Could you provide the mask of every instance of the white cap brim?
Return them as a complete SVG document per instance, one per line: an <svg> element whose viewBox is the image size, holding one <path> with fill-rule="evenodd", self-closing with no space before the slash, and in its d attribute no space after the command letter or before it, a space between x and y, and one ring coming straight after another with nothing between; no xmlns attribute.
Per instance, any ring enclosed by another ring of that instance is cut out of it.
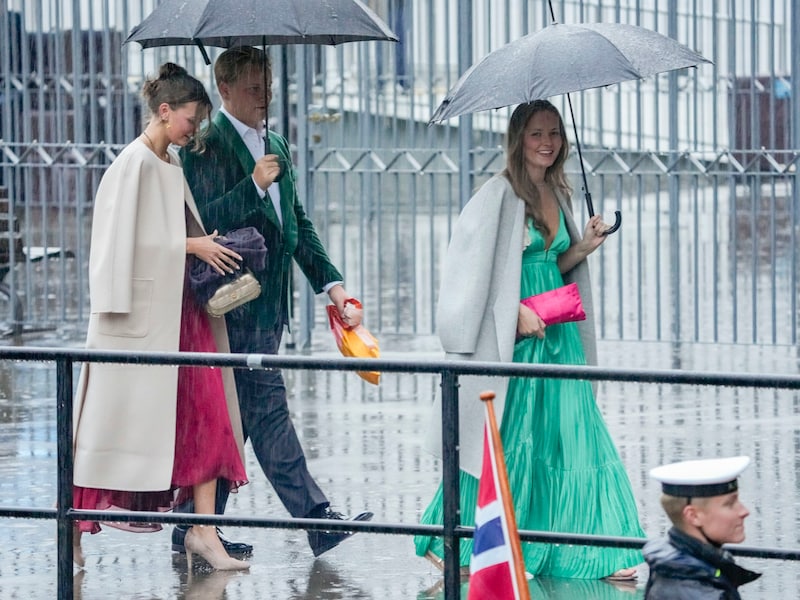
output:
<svg viewBox="0 0 800 600"><path fill-rule="evenodd" d="M746 456L736 456L738 457L684 461L656 467L650 471L650 476L663 484L664 493L679 496L711 496L734 491L738 488L735 483L738 477L750 463L750 458ZM683 490L680 486L687 486Z"/></svg>

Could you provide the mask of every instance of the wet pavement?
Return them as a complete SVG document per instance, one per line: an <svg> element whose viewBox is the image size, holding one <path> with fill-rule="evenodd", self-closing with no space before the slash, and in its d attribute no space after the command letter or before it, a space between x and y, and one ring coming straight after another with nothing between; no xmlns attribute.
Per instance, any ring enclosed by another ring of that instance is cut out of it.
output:
<svg viewBox="0 0 800 600"><path fill-rule="evenodd" d="M741 496L752 512L747 522L747 546L799 548L797 446L800 441L800 404L797 392L608 382L599 384L598 400L631 478L643 526L649 536L661 535L668 526L658 503L659 489L646 475L649 469L663 462L696 457L749 454L755 462L741 477ZM440 574L430 563L416 556L408 536L359 534L316 560L311 553L303 531L227 529L228 536L255 544L249 573L187 573L186 559L170 551L169 530L147 534L133 534L106 528L98 535L84 537L85 569L75 573L74 597L84 600L227 599L441 599ZM422 443L430 418L429 406L439 382L434 377L384 374L379 388L366 384L353 373L284 371L294 420L311 468L337 510L348 513L371 509L377 522L416 523L439 480L439 464L423 450ZM55 500L55 370L52 365L20 362L0 364L0 506L53 507ZM709 371L798 373L798 360L791 349L708 345L675 346L661 343L605 342L599 345L602 366L697 369ZM0 599L42 600L56 598L55 524L51 521L8 519L0 526ZM644 597L642 587L615 586L599 581L536 579L529 583L533 598L631 599ZM739 562L765 575L742 590L748 598L793 598L800 587L800 564L742 558ZM284 517L288 515L265 480L248 446L247 467L252 481L230 500L228 515ZM408 359L439 359L434 338L382 338L383 356ZM26 345L80 345L80 339L28 335ZM331 339L318 333L313 354L336 356Z"/></svg>

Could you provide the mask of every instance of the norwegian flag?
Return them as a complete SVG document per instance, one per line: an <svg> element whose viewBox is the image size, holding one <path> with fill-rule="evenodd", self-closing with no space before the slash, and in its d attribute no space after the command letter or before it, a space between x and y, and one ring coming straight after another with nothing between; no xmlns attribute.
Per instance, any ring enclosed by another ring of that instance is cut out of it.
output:
<svg viewBox="0 0 800 600"><path fill-rule="evenodd" d="M508 490L507 474L503 457L502 447L494 416L491 398L485 399L483 393L480 397L486 401L487 416L485 428L483 461L478 493L473 549L470 565L470 576L468 600L526 600L530 598L522 560L520 544L510 494Z"/></svg>

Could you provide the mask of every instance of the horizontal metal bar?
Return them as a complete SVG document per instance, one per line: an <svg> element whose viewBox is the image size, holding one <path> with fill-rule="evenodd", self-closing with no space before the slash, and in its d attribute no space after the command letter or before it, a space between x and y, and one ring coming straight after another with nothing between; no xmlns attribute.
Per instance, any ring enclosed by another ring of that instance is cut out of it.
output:
<svg viewBox="0 0 800 600"><path fill-rule="evenodd" d="M76 520L87 520L105 522L133 522L192 525L196 524L222 526L274 529L290 529L367 532L377 534L389 534L439 536L443 535L443 527L436 525L413 525L359 521L344 521L321 519L283 518L248 518L218 515L201 515L182 513L71 510L66 513L67 517ZM520 539L525 542L532 542L640 549L648 540L644 538L594 535L528 530L519 530ZM754 558L799 561L800 549L787 549L731 545L726 545L725 549L735 555ZM57 509L21 508L0 506L0 518L53 519L57 517ZM474 527L459 526L454 529L454 535L461 538L471 538L474 534Z"/></svg>
<svg viewBox="0 0 800 600"><path fill-rule="evenodd" d="M0 349L0 359L25 360L49 360L68 359L80 362L115 363L145 365L213 366L239 368L279 368L336 371L378 371L382 372L439 374L447 372L462 375L490 375L504 377L543 377L561 379L584 379L591 380L763 388L800 389L800 375L747 373L675 370L627 369L588 366L532 364L438 360L431 361L388 359L325 358L301 356L254 354L140 352L53 348L16 347Z"/></svg>
<svg viewBox="0 0 800 600"><path fill-rule="evenodd" d="M337 531L368 531L374 533L435 536L442 534L443 527L434 525L411 525L345 520L299 518L253 518L218 515L204 515L188 513L136 511L110 511L69 509L64 516L72 520L107 522L154 523L169 525L205 525L275 529L291 529ZM45 519L56 519L58 515L56 509L44 509L2 506L0 510L0 518ZM466 528L467 534L471 537L473 528Z"/></svg>

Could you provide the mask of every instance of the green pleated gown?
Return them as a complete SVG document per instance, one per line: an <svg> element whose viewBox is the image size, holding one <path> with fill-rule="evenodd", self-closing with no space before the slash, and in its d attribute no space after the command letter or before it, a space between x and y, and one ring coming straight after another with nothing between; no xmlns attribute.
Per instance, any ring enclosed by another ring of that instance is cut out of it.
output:
<svg viewBox="0 0 800 600"><path fill-rule="evenodd" d="M511 378L500 430L518 528L530 530L644 537L630 483L595 400L591 383L584 380ZM641 553L637 550L557 544L523 543L522 549L527 571L535 575L570 578L597 579L642 562ZM521 298L536 294L564 285L557 263L557 256L569 248L570 241L562 213L559 230L548 250L539 231L529 226L531 242L522 255ZM576 322L547 326L544 339L526 338L515 344L514 363L586 364ZM473 526L479 480L462 470L460 480L462 523ZM442 524L442 485L420 519L423 524ZM442 538L416 536L415 541L417 555L423 556L429 551L440 557L444 556ZM468 565L472 551L472 539L461 539L460 565ZM461 440L461 444L481 442Z"/></svg>

